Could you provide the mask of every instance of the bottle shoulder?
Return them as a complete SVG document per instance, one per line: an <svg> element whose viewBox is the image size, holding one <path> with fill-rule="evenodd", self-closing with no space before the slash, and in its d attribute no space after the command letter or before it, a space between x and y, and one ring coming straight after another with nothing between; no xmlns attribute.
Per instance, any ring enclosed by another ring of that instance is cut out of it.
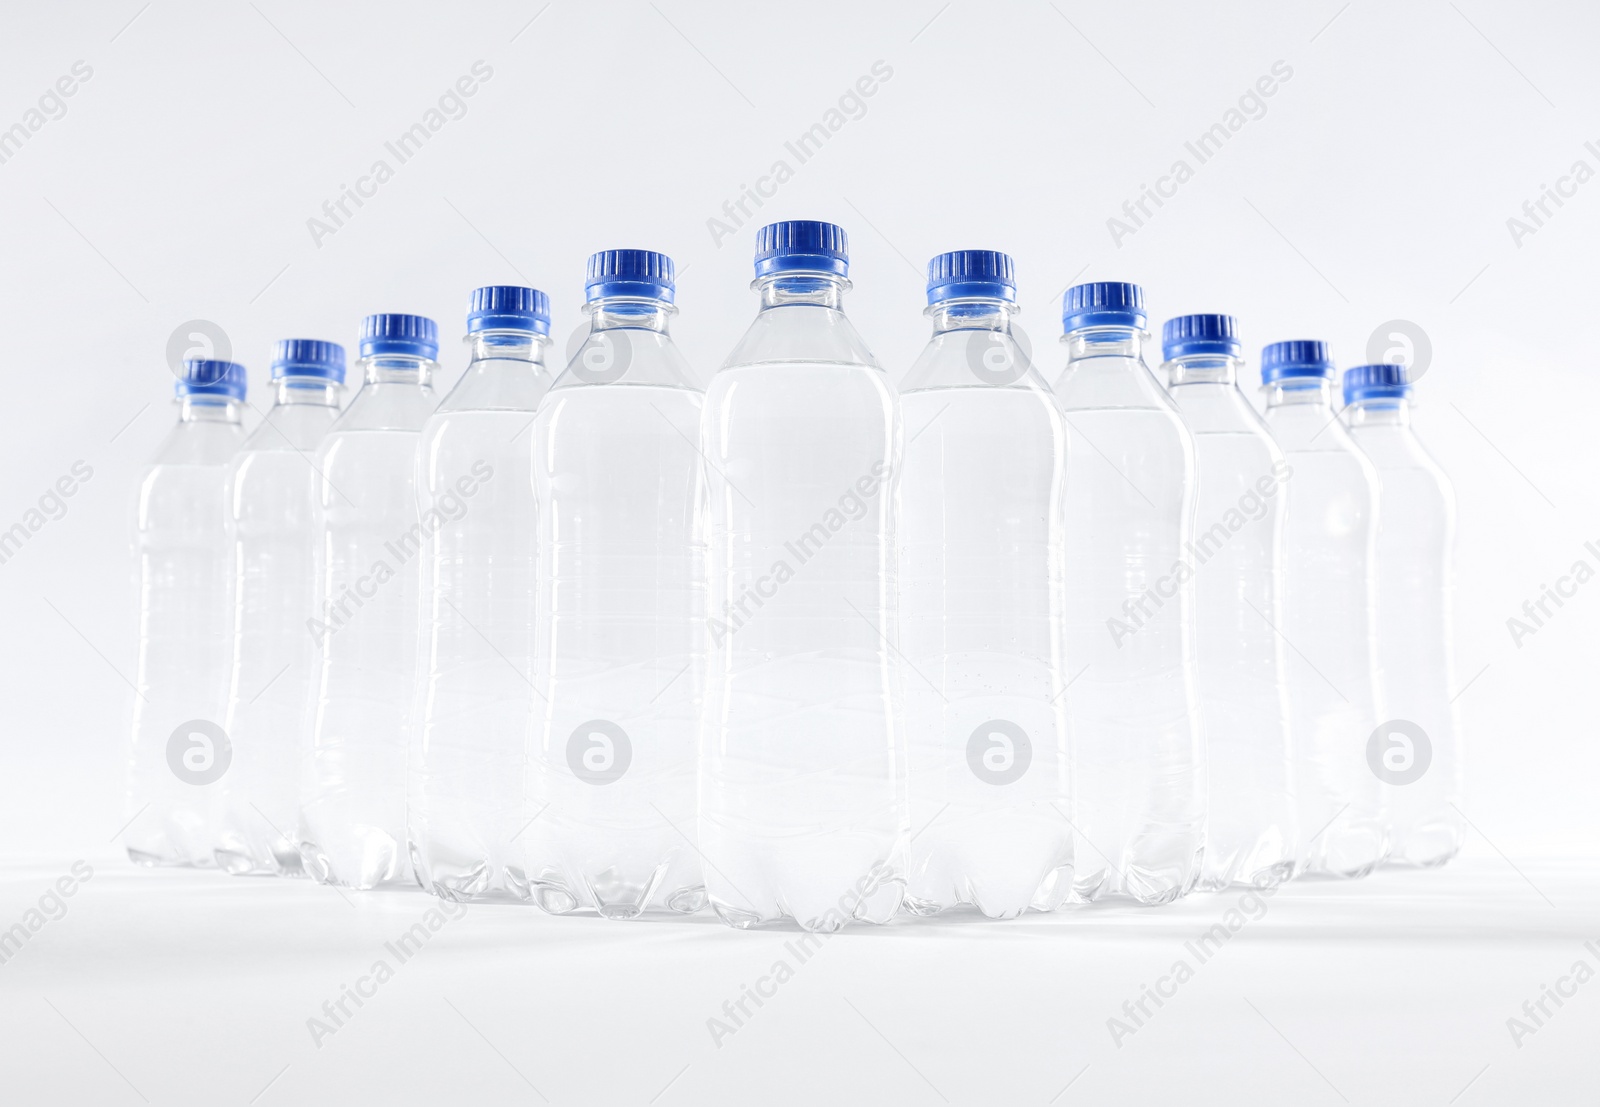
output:
<svg viewBox="0 0 1600 1107"><path fill-rule="evenodd" d="M788 304L762 309L723 364L719 372L761 364L795 364L852 365L882 371L876 359L842 310L815 304Z"/></svg>
<svg viewBox="0 0 1600 1107"><path fill-rule="evenodd" d="M367 382L356 394L348 406L330 428L329 436L354 432L419 431L437 406L437 397L431 386L396 382Z"/></svg>

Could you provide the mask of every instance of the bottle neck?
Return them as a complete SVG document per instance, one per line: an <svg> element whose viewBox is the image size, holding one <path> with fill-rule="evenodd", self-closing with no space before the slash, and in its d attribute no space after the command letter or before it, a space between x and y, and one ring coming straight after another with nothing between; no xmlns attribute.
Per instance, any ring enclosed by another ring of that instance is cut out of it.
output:
<svg viewBox="0 0 1600 1107"><path fill-rule="evenodd" d="M972 330L1010 332L1012 316L1018 312L1016 305L1006 300L986 299L962 299L943 301L929 306L924 313L932 319L934 336L953 331Z"/></svg>
<svg viewBox="0 0 1600 1107"><path fill-rule="evenodd" d="M761 297L760 309L764 311L773 308L800 305L818 306L834 310L842 310L842 295L851 286L847 278L836 274L807 271L795 271L774 274L757 278L753 285Z"/></svg>
<svg viewBox="0 0 1600 1107"><path fill-rule="evenodd" d="M1324 408L1331 407L1332 382L1325 378L1282 378L1268 386L1267 408L1319 407Z"/></svg>
<svg viewBox="0 0 1600 1107"><path fill-rule="evenodd" d="M274 381L275 393L274 400L275 406L316 406L337 407L342 386L324 378L284 376Z"/></svg>
<svg viewBox="0 0 1600 1107"><path fill-rule="evenodd" d="M1107 358L1141 361L1143 332L1139 328L1128 326L1094 326L1067 332L1062 341L1068 346L1068 367L1079 361Z"/></svg>
<svg viewBox="0 0 1600 1107"><path fill-rule="evenodd" d="M396 384L422 387L429 385L432 372L436 365L434 361L416 355L380 354L361 359L360 364L364 372L364 379L367 384Z"/></svg>
<svg viewBox="0 0 1600 1107"><path fill-rule="evenodd" d="M544 355L550 341L548 336L524 331L486 330L468 334L468 342L472 366L500 361L525 364L540 368L544 367Z"/></svg>
<svg viewBox="0 0 1600 1107"><path fill-rule="evenodd" d="M590 314L591 332L616 329L648 330L666 334L671 316L677 309L666 301L649 298L625 297L604 297L587 302L586 309Z"/></svg>
<svg viewBox="0 0 1600 1107"><path fill-rule="evenodd" d="M1181 356L1170 360L1163 366L1169 374L1169 385L1173 388L1189 385L1212 384L1232 387L1236 382L1239 369L1242 365L1242 359L1224 355L1207 354Z"/></svg>
<svg viewBox="0 0 1600 1107"><path fill-rule="evenodd" d="M1367 426L1386 426L1405 427L1411 425L1410 401L1404 398L1371 398L1353 401L1346 409L1346 417L1349 426L1353 428Z"/></svg>
<svg viewBox="0 0 1600 1107"><path fill-rule="evenodd" d="M209 395L192 395L179 398L180 406L179 423L216 423L237 425L241 423L243 402L228 397Z"/></svg>

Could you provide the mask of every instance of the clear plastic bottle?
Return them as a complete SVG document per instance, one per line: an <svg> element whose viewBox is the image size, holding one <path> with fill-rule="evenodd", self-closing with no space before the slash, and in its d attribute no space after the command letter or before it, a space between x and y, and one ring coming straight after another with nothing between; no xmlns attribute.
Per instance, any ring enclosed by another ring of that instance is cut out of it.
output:
<svg viewBox="0 0 1600 1107"><path fill-rule="evenodd" d="M695 912L706 903L694 832L696 734L705 663L703 485L697 439L704 394L667 332L675 293L672 261L662 253L610 249L589 258L585 292L592 329L541 404L532 429L541 585L538 622L539 712L529 766L533 821L524 836L527 871L536 904L555 914L588 909L610 919L632 919L651 911Z"/></svg>
<svg viewBox="0 0 1600 1107"><path fill-rule="evenodd" d="M1430 867L1445 863L1459 851L1465 829L1459 809L1462 767L1459 722L1452 696L1456 693L1452 651L1453 553L1456 499L1448 478L1411 430L1410 386L1404 365L1378 364L1352 368L1344 374L1345 415L1352 437L1377 468L1381 489L1377 544L1379 684L1387 717L1383 734L1367 751L1369 763L1385 782L1392 839L1388 865Z"/></svg>
<svg viewBox="0 0 1600 1107"><path fill-rule="evenodd" d="M1170 393L1194 438L1197 470L1196 526L1188 554L1196 575L1196 668L1206 746L1208 791L1206 853L1199 888L1214 891L1234 884L1269 888L1292 878L1303 862L1295 794L1284 663L1277 631L1282 605L1282 533L1288 465L1266 426L1236 384L1243 355L1233 316L1205 314L1172 318L1163 326L1163 350Z"/></svg>
<svg viewBox="0 0 1600 1107"><path fill-rule="evenodd" d="M1059 908L1071 892L1073 855L1062 658L1063 596L1062 500L1067 442L1056 399L1012 330L1016 293L1012 258L993 251L958 251L930 261L927 294L934 335L899 388L907 435L900 481L900 596L912 827L906 908L924 916L966 904L994 919Z"/></svg>
<svg viewBox="0 0 1600 1107"><path fill-rule="evenodd" d="M1205 839L1204 757L1194 677L1193 570L1187 563L1195 510L1194 443L1174 405L1141 356L1145 316L1142 290L1135 284L1101 282L1069 288L1062 308L1068 366L1054 388L1067 423L1069 444L1064 520L1066 591L1065 655L1069 672L1068 708L1077 837L1075 895L1084 900L1124 896L1150 905L1167 903L1190 892L1200 877Z"/></svg>
<svg viewBox="0 0 1600 1107"><path fill-rule="evenodd" d="M1324 342L1294 341L1271 344L1262 351L1261 375L1268 398L1265 422L1289 463L1284 537L1284 613L1278 627L1284 641L1301 827L1308 851L1307 874L1355 878L1370 873L1387 855L1388 837L1381 783L1367 763L1365 748L1378 720L1374 628L1376 588L1373 571L1379 492L1377 472L1340 422L1330 403L1334 365Z"/></svg>
<svg viewBox="0 0 1600 1107"><path fill-rule="evenodd" d="M229 556L224 521L226 468L242 441L241 411L246 393L246 369L240 364L215 360L186 360L175 387L180 419L146 467L138 488L135 534L139 592L139 651L128 782L128 826L121 836L131 860L146 866L212 866L219 781L231 766L231 744L222 725L226 703L230 603Z"/></svg>
<svg viewBox="0 0 1600 1107"><path fill-rule="evenodd" d="M901 423L898 395L840 308L849 266L845 233L830 223L798 221L768 225L757 234L755 289L762 300L757 317L709 386L702 429L709 495L711 664L700 746L699 823L710 902L723 921L742 928L792 917L804 929L832 932L850 921L885 923L898 911L904 889L908 824L904 730L898 699L895 518Z"/></svg>
<svg viewBox="0 0 1600 1107"><path fill-rule="evenodd" d="M227 474L227 516L233 571L232 656L225 728L232 742L233 766L220 782L222 790L215 855L218 866L235 875L297 875L302 871L296 836L299 802L299 770L316 650L304 620L316 605L315 454L337 417L345 372L345 350L336 343L306 339L280 340L271 367L276 400L261 424L246 439Z"/></svg>
<svg viewBox="0 0 1600 1107"><path fill-rule="evenodd" d="M418 496L426 538L420 564L422 631L409 805L412 863L421 886L451 900L526 902L531 897L516 838L526 822L527 741L532 697L535 595L535 506L531 484L531 423L539 402L551 383L543 361L550 327L549 300L541 290L515 286L489 286L473 291L467 326L472 362L423 427L419 452Z"/></svg>
<svg viewBox="0 0 1600 1107"><path fill-rule="evenodd" d="M418 650L419 576L417 560L426 540L418 509L415 474L419 432L435 406L430 377L436 367L437 331L433 320L413 315L385 314L365 318L360 345L363 386L326 436L318 455L317 517L320 547L317 612L308 623L319 644L319 672L310 745L303 762L300 849L305 870L320 882L360 888L413 881L405 840L408 739Z"/></svg>

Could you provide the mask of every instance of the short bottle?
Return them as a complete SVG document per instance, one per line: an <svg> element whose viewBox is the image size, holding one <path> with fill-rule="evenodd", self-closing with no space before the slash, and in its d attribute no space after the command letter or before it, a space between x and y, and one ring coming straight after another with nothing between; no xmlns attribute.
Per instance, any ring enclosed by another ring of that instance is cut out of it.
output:
<svg viewBox="0 0 1600 1107"><path fill-rule="evenodd" d="M1272 887L1294 877L1302 861L1282 645L1276 632L1282 605L1282 533L1288 464L1262 420L1236 384L1243 357L1235 320L1229 315L1205 314L1172 318L1163 326L1163 348L1169 391L1195 440L1197 479L1197 521L1188 555L1195 572L1196 667L1207 756L1207 838L1200 890L1217 890L1232 885Z"/></svg>
<svg viewBox="0 0 1600 1107"><path fill-rule="evenodd" d="M672 261L662 253L608 249L589 258L585 290L591 330L544 398L533 424L533 490L539 505L538 691L529 764L532 821L523 835L522 855L535 902L548 912L591 911L621 921L656 912L692 913L705 905L704 881L694 836L696 734L705 663L704 486L696 444L704 394L667 330L676 298Z"/></svg>
<svg viewBox="0 0 1600 1107"><path fill-rule="evenodd" d="M145 866L213 866L219 782L229 770L233 750L223 725L228 682L230 579L224 508L225 473L243 438L241 415L247 384L244 366L219 360L185 360L175 386L179 419L145 468L138 487L135 532L139 593L138 662L128 781L128 825L120 836L132 861Z"/></svg>
<svg viewBox="0 0 1600 1107"><path fill-rule="evenodd" d="M1378 470L1381 491L1376 557L1378 586L1377 623L1379 681L1387 721L1382 726L1383 735L1366 753L1385 785L1392 840L1387 864L1427 868L1445 863L1459 851L1465 829L1459 808L1462 756L1452 651L1453 553L1456 501L1448 477L1413 432L1411 416L1412 387L1404 365L1376 364L1352 368L1344 373L1345 418L1352 437Z"/></svg>
<svg viewBox="0 0 1600 1107"><path fill-rule="evenodd" d="M1067 441L1056 400L1011 324L1017 309L1013 261L994 251L957 251L930 261L927 291L934 335L899 388L907 438L901 472L900 593L912 826L906 908L924 916L967 905L991 918L1013 918L1030 909L1056 910L1072 892L1073 837L1069 808L1063 661L1063 498Z"/></svg>
<svg viewBox="0 0 1600 1107"><path fill-rule="evenodd" d="M468 368L423 427L418 455L418 498L425 543L420 558L422 638L418 663L417 700L410 769L409 835L416 878L425 889L451 900L527 902L531 895L516 839L528 820L526 785L527 741L531 715L536 578L534 497L531 485L530 423L551 381L543 360L551 324L547 294L520 286L488 286L472 292L466 339L472 353Z"/></svg>
<svg viewBox="0 0 1600 1107"><path fill-rule="evenodd" d="M436 323L419 315L368 315L363 325L358 366L365 382L326 436L317 455L318 604L309 625L318 644L318 678L301 787L300 851L306 872L319 882L363 889L414 881L406 846L407 759L418 641L418 558L426 542L416 496L416 454L421 429L435 406L431 383L438 348Z"/></svg>
<svg viewBox="0 0 1600 1107"><path fill-rule="evenodd" d="M807 930L831 932L852 921L884 923L898 912L904 890L908 825L904 734L897 691L896 481L902 434L898 394L841 309L849 271L845 232L831 223L797 221L766 225L757 235L755 283L761 310L708 388L701 438L709 487L710 671L699 758L699 828L710 902L722 920L741 929L788 918Z"/></svg>
<svg viewBox="0 0 1600 1107"><path fill-rule="evenodd" d="M1069 671L1068 706L1077 835L1075 893L1079 899L1129 898L1147 905L1165 904L1191 892L1200 877L1205 841L1205 766L1194 677L1193 570L1187 562L1195 509L1194 442L1174 404L1143 360L1141 346L1146 320L1142 290L1135 284L1103 282L1072 287L1065 295L1063 317L1068 364L1054 388L1066 421L1069 444L1064 519L1066 612L1064 652Z"/></svg>
<svg viewBox="0 0 1600 1107"><path fill-rule="evenodd" d="M316 604L315 454L337 417L345 372L345 350L338 344L306 338L279 341L271 367L275 401L261 424L245 440L227 475L227 518L233 580L231 671L225 728L231 740L233 764L223 779L215 857L220 868L237 875L298 875L302 868L296 842L300 764L315 657L315 643L304 622Z"/></svg>
<svg viewBox="0 0 1600 1107"><path fill-rule="evenodd" d="M1337 417L1331 403L1334 366L1325 342L1306 340L1275 343L1261 351L1261 376L1267 396L1266 423L1289 465L1284 539L1284 612L1278 627L1287 648L1285 659L1296 761L1296 791L1309 875L1347 878L1367 875L1387 857L1389 839L1382 783L1367 762L1367 745L1379 718L1375 660L1375 544L1379 503L1378 473Z"/></svg>

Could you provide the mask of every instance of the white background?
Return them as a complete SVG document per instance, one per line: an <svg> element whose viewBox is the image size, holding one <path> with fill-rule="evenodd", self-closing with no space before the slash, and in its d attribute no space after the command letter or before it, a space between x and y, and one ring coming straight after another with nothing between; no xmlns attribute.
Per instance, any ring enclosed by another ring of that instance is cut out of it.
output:
<svg viewBox="0 0 1600 1107"><path fill-rule="evenodd" d="M363 1102L431 1100L461 1091L495 1102L550 1101L668 1102L756 1093L772 1101L1047 1102L1087 1063L1059 1104L1166 1094L1191 1102L1595 1102L1599 983L1517 1049L1504 1022L1600 938L1596 637L1600 584L1588 584L1519 646L1506 621L1581 559L1600 569L1592 370L1600 184L1591 180L1519 242L1506 222L1581 159L1600 173L1599 11L1575 4L1166 5L917 3L436 5L127 3L0 9L0 129L19 121L80 60L94 73L0 169L0 319L5 325L0 531L81 459L95 475L0 571L0 927L7 926L77 857L97 871L67 914L0 970L0 1073L38 1102ZM704 375L713 372L751 317L750 256L756 226L783 217L831 219L851 233L851 317L894 377L925 342L923 266L937 251L997 247L1013 254L1037 358L1055 360L1061 289L1090 278L1142 282L1153 322L1196 310L1237 314L1250 357L1278 338L1327 337L1342 366L1360 363L1380 322L1411 320L1432 345L1415 422L1456 483L1461 509L1455 656L1470 759L1463 809L1475 828L1460 864L1440 873L1290 890L1148 1030L1116 1049L1104 1021L1225 909L1220 900L1003 927L911 926L839 942L734 1040L714 1048L704 1020L768 965L787 936L736 936L706 922L626 928L476 908L336 1038L313 1048L304 1021L427 907L420 898L378 897L345 906L324 889L130 871L116 855L134 652L127 529L136 470L172 423L168 338L188 319L220 325L263 406L271 341L291 335L354 342L364 313L414 311L440 321L446 388L460 370L467 291L485 283L532 283L552 296L557 355L579 322L584 258L601 247L662 249L679 265L677 342ZM494 75L337 233L315 242L306 222L359 177L478 60ZM805 165L784 150L880 60L894 73ZM1294 74L1209 162L1185 150L1281 60ZM1173 199L1118 245L1106 222L1181 158L1196 171ZM720 244L707 223L782 157L795 176Z"/></svg>

